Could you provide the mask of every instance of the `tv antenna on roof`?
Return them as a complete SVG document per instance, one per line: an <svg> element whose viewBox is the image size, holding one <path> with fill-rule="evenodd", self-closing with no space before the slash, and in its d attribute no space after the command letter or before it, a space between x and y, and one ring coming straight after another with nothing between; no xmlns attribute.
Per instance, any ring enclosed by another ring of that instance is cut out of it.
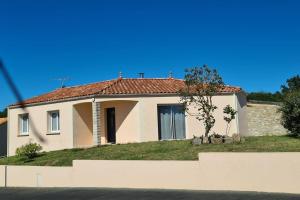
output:
<svg viewBox="0 0 300 200"><path fill-rule="evenodd" d="M64 77L60 78L57 78L53 80L60 81L61 83L60 89L61 88L65 88L66 87L65 82L69 80L69 77Z"/></svg>

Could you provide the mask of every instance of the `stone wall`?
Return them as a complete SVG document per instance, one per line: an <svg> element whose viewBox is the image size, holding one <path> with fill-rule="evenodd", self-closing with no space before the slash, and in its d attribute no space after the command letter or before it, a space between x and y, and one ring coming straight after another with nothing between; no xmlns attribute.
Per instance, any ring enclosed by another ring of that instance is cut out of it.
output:
<svg viewBox="0 0 300 200"><path fill-rule="evenodd" d="M247 106L248 129L248 136L252 136L273 135L282 135L287 134L287 132L280 123L280 113L277 112L278 108L279 108L278 105L264 104L260 104L248 103Z"/></svg>

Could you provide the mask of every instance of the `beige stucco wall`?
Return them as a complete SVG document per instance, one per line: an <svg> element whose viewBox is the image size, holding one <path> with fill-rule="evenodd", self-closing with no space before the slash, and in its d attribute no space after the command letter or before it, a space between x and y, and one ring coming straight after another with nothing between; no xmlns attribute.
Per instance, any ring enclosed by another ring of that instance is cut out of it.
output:
<svg viewBox="0 0 300 200"><path fill-rule="evenodd" d="M18 108L8 109L8 155L14 155L16 148L21 146L30 142L36 142L42 145L44 151L58 150L60 149L73 148L73 105L84 102L91 102L91 100L85 100L81 101L71 101L56 103L25 107L25 109ZM48 111L59 110L60 114L60 134L49 134L48 125ZM25 113L29 113L29 136L19 136L19 114L23 114ZM38 139L41 138L42 140Z"/></svg>
<svg viewBox="0 0 300 200"><path fill-rule="evenodd" d="M158 140L158 130L157 107L158 105L171 104L180 104L180 97L174 97L146 97L139 99L140 115L140 125L141 141L153 141ZM215 105L219 108L213 113L216 119L215 125L211 132L224 133L226 128L226 124L223 118L223 108L228 104L235 108L235 100L233 95L224 95L218 96L213 97L213 101ZM186 113L186 138L192 138L193 135L198 136L204 134L204 128L203 123L198 121L196 118L196 113L195 108L191 107L189 114ZM230 135L238 132L236 125L237 125L236 121L232 121L231 124Z"/></svg>
<svg viewBox="0 0 300 200"><path fill-rule="evenodd" d="M74 105L73 112L73 133L74 139L73 137L74 143L74 147L89 147L93 145L93 130L92 109L92 103L88 102L86 103L82 103Z"/></svg>
<svg viewBox="0 0 300 200"><path fill-rule="evenodd" d="M168 97L170 96L160 97L146 97L128 98L117 98L97 99L95 100L101 102L101 142L102 144L106 143L106 132L105 109L111 107L116 107L116 125L118 128L118 124L122 123L122 126L117 133L117 142L120 143L135 142L154 141L158 140L158 128L157 105L180 104L180 97L176 96ZM226 128L226 124L223 118L223 108L228 104L237 110L242 108L237 106L237 98L233 95L222 95L213 97L213 102L219 108L214 113L216 120L215 126L212 131L220 134L224 134ZM203 123L198 121L195 114L195 108L191 108L190 114L186 114L186 138L190 138L204 134L204 128ZM237 127L237 120L232 120L229 135L235 133L239 133L239 129ZM244 110L238 113L240 121L246 120L244 115L246 106L242 106ZM124 116L118 117L122 112ZM246 127L242 130L246 131Z"/></svg>
<svg viewBox="0 0 300 200"><path fill-rule="evenodd" d="M86 160L77 160L73 162L74 175L75 173L76 175L73 180L75 187L102 187L125 188L149 188L172 189L195 189L199 188L199 184L201 185L201 166L198 161L136 161L100 160L96 161ZM204 181L202 185L205 185ZM85 169L89 168L89 170Z"/></svg>
<svg viewBox="0 0 300 200"><path fill-rule="evenodd" d="M9 109L9 123L8 127L9 137L9 155L14 155L16 148L29 142L37 142L42 145L44 151L58 150L67 148L92 146L92 101L101 102L100 107L100 120L101 144L107 143L106 134L106 108L115 107L116 115L116 139L117 143L141 142L148 141L154 141L158 140L158 126L157 105L180 104L180 97L176 96L164 96L156 97L146 96L144 97L129 97L101 98L81 100L39 105L26 107L25 109L17 108ZM236 120L232 121L229 135L234 133L245 132L247 128L244 124L246 122L245 111L245 106L240 106L239 103L242 98L238 98L234 95L223 95L213 97L214 104L218 107L214 114L216 121L215 125L212 131L220 134L224 134L226 126L223 116L223 108L228 104L234 108L239 110ZM198 121L195 115L195 109L191 108L191 113L186 115L186 138L190 138L204 134L204 128L203 123ZM29 136L19 136L18 123L18 115L23 113L29 113L29 117L30 125L34 125L38 135L45 140L41 142L33 131L33 127L30 127ZM47 111L60 110L60 123L61 129L59 135L49 135L47 116Z"/></svg>
<svg viewBox="0 0 300 200"><path fill-rule="evenodd" d="M138 123L139 119L139 110L137 104L139 103L135 100L131 100L133 101L127 100L102 100L101 105L100 113L100 117L101 123L100 122L101 132L101 142L102 144L107 143L107 139L106 118L106 109L114 107L115 109L116 136L116 143L118 143L139 142L139 127Z"/></svg>
<svg viewBox="0 0 300 200"><path fill-rule="evenodd" d="M262 153L230 153L222 152L220 153L199 153L199 160L203 171L205 168L207 173L202 173L201 179L205 180L206 188L210 190L230 190L251 191L295 193L300 193L300 170L299 166L300 162L300 152Z"/></svg>
<svg viewBox="0 0 300 200"><path fill-rule="evenodd" d="M197 190L228 190L251 191L277 192L300 193L300 168L298 167L300 163L300 153L199 153L199 161L87 161L73 161L74 172L77 176L73 179L76 187L106 187L129 188L188 189Z"/></svg>
<svg viewBox="0 0 300 200"><path fill-rule="evenodd" d="M13 187L102 187L125 188L148 188L171 189L206 190L223 190L246 191L274 192L283 193L296 193L300 194L300 153L296 152L287 152L285 153L199 153L199 161L139 161L79 160L73 161L73 167L50 167L8 166L7 177L7 185ZM3 186L4 174L3 166L0 166L0 186Z"/></svg>
<svg viewBox="0 0 300 200"><path fill-rule="evenodd" d="M7 166L7 186L14 187L72 187L73 183L72 184L73 176L72 171L72 167L49 167L29 166Z"/></svg>

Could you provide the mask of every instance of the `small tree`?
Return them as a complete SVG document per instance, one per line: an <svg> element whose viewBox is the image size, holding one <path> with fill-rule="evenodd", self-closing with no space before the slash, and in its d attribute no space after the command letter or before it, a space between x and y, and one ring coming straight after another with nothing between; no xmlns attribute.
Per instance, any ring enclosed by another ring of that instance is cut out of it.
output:
<svg viewBox="0 0 300 200"><path fill-rule="evenodd" d="M234 110L230 105L226 105L223 110L223 113L227 116L224 116L224 120L227 122L226 129L226 133L224 134L228 135L230 128L230 123L234 118L235 120L235 116L237 112L237 111Z"/></svg>
<svg viewBox="0 0 300 200"><path fill-rule="evenodd" d="M218 107L214 105L212 101L212 97L218 93L225 86L221 77L215 69L210 69L206 64L201 67L195 67L190 69L186 69L185 78L185 84L184 88L180 91L181 97L181 102L185 105L185 109L188 114L189 112L190 106L194 106L198 113L196 118L200 121L203 121L205 128L205 137L208 137L210 131L215 123L215 119L213 115L214 110Z"/></svg>
<svg viewBox="0 0 300 200"><path fill-rule="evenodd" d="M285 128L290 131L291 134L298 135L300 136L300 92L298 91L294 91L296 92L290 92L287 94L286 95L279 110L282 114L281 118L281 122L284 127Z"/></svg>
<svg viewBox="0 0 300 200"><path fill-rule="evenodd" d="M295 75L297 76L294 76L286 80L286 85L282 85L281 88L281 92L285 97L288 93L293 92L298 92L296 91L300 92L300 77L299 75Z"/></svg>
<svg viewBox="0 0 300 200"><path fill-rule="evenodd" d="M286 128L292 134L300 136L300 76L298 75L297 75L287 79L286 84L281 86L281 91L283 95L283 101L279 109L280 112L282 113L281 118L281 122L285 129Z"/></svg>

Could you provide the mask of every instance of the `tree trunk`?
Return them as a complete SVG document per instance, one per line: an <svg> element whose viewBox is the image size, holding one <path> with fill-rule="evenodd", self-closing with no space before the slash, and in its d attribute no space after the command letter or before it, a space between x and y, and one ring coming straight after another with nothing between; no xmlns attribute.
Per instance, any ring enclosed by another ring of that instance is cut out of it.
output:
<svg viewBox="0 0 300 200"><path fill-rule="evenodd" d="M205 137L208 137L208 135L210 131L211 127L208 127L210 126L206 124L205 131Z"/></svg>

